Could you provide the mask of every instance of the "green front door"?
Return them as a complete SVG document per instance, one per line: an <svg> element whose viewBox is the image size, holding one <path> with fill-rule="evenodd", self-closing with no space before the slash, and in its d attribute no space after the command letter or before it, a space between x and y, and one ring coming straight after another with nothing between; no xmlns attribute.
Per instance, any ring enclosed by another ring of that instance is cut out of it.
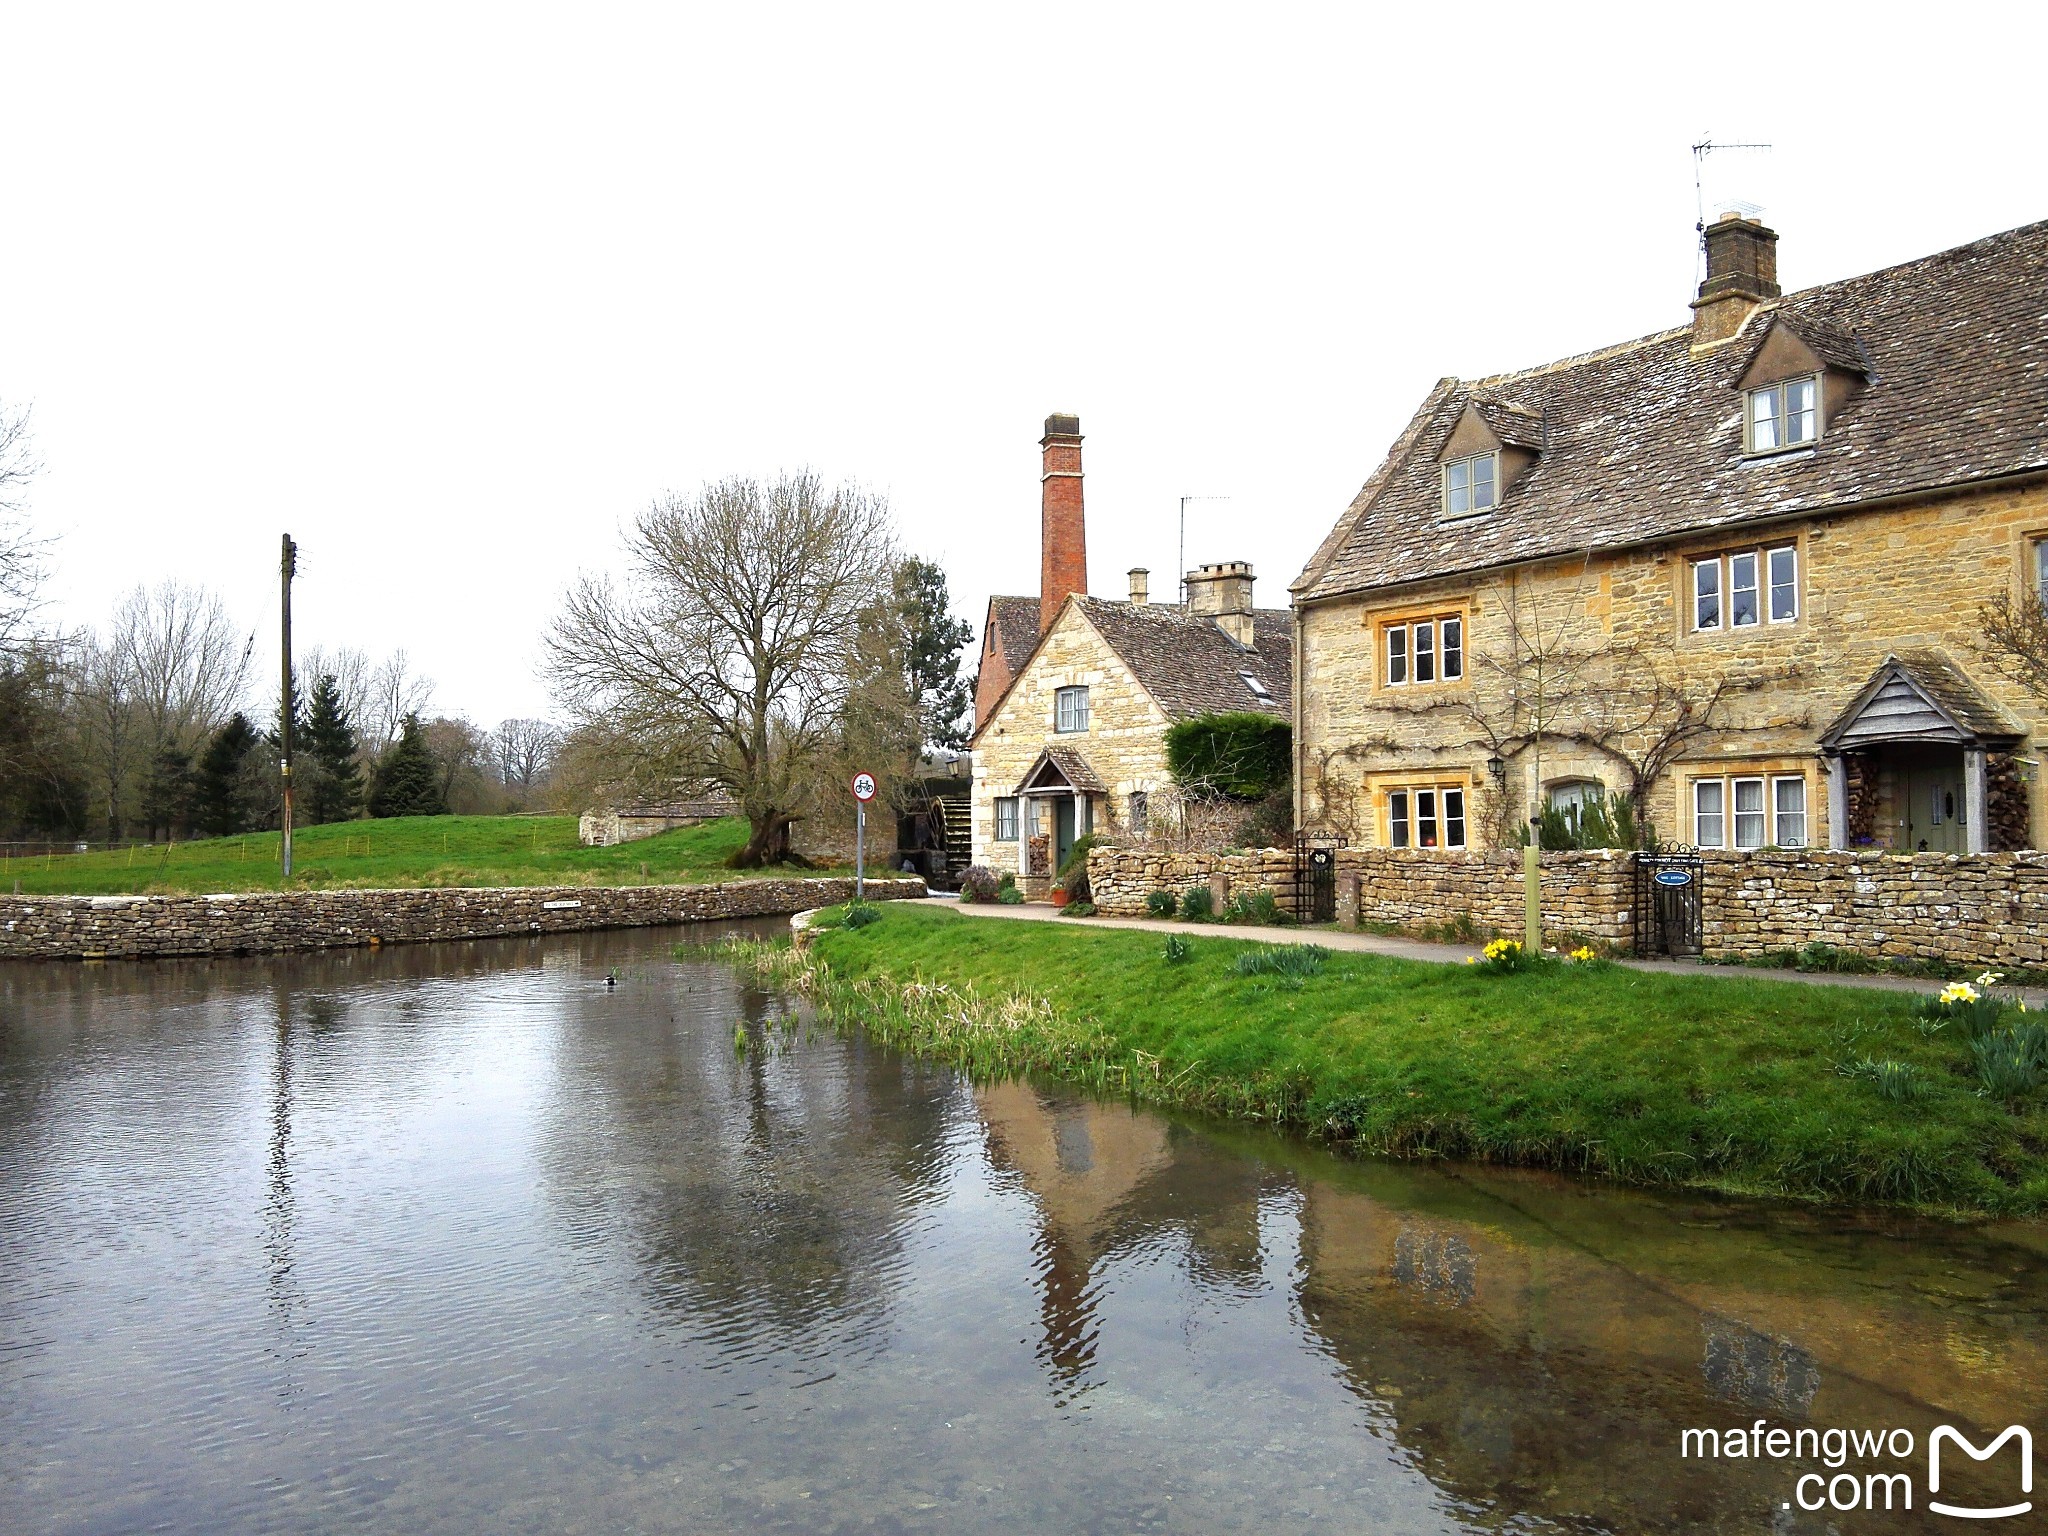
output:
<svg viewBox="0 0 2048 1536"><path fill-rule="evenodd" d="M1076 825L1075 802L1072 797L1060 797L1053 800L1055 828L1054 837L1053 872L1057 872L1071 850L1076 838Z"/></svg>
<svg viewBox="0 0 2048 1536"><path fill-rule="evenodd" d="M1908 824L1906 850L1957 853L1967 852L1966 787L1960 753L1931 753L1910 762L1902 775Z"/></svg>

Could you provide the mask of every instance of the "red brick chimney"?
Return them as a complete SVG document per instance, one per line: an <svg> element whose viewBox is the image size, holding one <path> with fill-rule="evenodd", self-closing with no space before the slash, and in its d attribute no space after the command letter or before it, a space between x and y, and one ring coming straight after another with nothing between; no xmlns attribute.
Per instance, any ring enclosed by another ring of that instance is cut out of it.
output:
<svg viewBox="0 0 2048 1536"><path fill-rule="evenodd" d="M1085 541L1080 430L1077 416L1057 414L1046 417L1042 441L1042 565L1040 599L1040 632L1046 633L1069 594L1086 592L1088 584Z"/></svg>

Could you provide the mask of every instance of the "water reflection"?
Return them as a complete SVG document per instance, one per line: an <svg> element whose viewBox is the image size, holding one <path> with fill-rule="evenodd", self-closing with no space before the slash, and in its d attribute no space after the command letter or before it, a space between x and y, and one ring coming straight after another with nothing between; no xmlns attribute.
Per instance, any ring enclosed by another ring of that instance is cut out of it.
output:
<svg viewBox="0 0 2048 1536"><path fill-rule="evenodd" d="M661 935L622 934L279 959L0 971L0 1530L728 1530L1787 1531L1920 1530L1925 1511L1864 1518L1786 1509L1799 1466L1679 1457L1679 1431L1751 1424L1986 1431L2043 1420L2048 1272L2040 1228L1973 1229L1633 1194L1543 1176L1351 1162L1278 1139L1183 1122L1025 1082L976 1086L816 1025L711 962L674 962ZM1962 1467L1943 1486L1993 1503L2006 1469Z"/></svg>

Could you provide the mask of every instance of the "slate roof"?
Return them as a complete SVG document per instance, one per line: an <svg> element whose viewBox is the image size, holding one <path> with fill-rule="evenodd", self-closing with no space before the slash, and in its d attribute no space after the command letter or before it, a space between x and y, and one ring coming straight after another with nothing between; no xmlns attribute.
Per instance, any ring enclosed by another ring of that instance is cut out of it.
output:
<svg viewBox="0 0 2048 1536"><path fill-rule="evenodd" d="M1689 325L1530 370L1475 382L1442 379L1291 588L1302 601L1591 549L1609 548L2048 468L2048 220L1885 270L1800 291L1761 306L1737 342L1694 354ZM1868 381L1829 422L1817 446L1766 457L1745 457L1740 393L1733 388L1773 316L1781 316L1818 354L1864 372ZM1437 456L1468 402L1482 402L1482 417L1503 402L1541 418L1546 432L1536 462L1491 512L1449 521L1441 517Z"/></svg>
<svg viewBox="0 0 2048 1536"><path fill-rule="evenodd" d="M1207 615L1193 615L1177 604L1141 604L1082 596L1075 599L1085 615L1165 713L1175 719L1219 711L1246 711L1290 717L1293 643L1291 610L1255 609L1252 648L1241 648ZM1263 699L1243 679L1248 672L1267 690Z"/></svg>
<svg viewBox="0 0 2048 1536"><path fill-rule="evenodd" d="M996 595L989 599L988 627L995 635L1011 676L1020 671L1039 639L1040 602L1038 596L1016 596Z"/></svg>

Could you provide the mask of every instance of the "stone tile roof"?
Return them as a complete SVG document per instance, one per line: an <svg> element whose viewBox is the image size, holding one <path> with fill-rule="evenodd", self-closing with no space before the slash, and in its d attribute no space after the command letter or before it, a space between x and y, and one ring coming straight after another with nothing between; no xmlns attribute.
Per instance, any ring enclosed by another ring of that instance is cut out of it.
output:
<svg viewBox="0 0 2048 1536"><path fill-rule="evenodd" d="M1073 790L1088 794L1107 794L1107 787L1076 747L1054 745L1046 747L1020 781L1015 793L1022 794L1040 780L1041 773L1048 765L1055 768Z"/></svg>
<svg viewBox="0 0 2048 1536"><path fill-rule="evenodd" d="M989 598L988 627L994 631L1003 657L1013 678L1020 671L1039 640L1040 602L1037 596L996 595Z"/></svg>
<svg viewBox="0 0 2048 1536"><path fill-rule="evenodd" d="M1191 614L1176 604L1141 604L1083 596L1073 600L1167 716L1178 719L1211 712L1242 711L1291 716L1293 636L1290 609L1255 609L1252 648L1239 647L1209 616ZM1265 688L1264 698L1243 679L1247 672Z"/></svg>
<svg viewBox="0 0 2048 1536"><path fill-rule="evenodd" d="M1864 372L1868 381L1833 417L1816 447L1763 457L1745 457L1741 398L1733 387L1754 348L1739 342L1694 353L1689 326L1478 383L1441 380L1292 587L1299 599L1313 599L1595 548L1609 548L2048 468L2048 223L2044 221L1885 270L1800 291L1763 305L1745 330L1756 337L1778 316L1824 357ZM1537 461L1490 512L1449 522L1441 517L1437 457L1468 401L1506 402L1541 417L1546 430Z"/></svg>
<svg viewBox="0 0 2048 1536"><path fill-rule="evenodd" d="M1902 680L1955 725L1963 737L1994 742L2020 739L2026 733L1998 710L1969 677L1944 654L1932 649L1907 649L1887 656L1841 714L1820 735L1821 742L1831 747L1839 743L1871 703L1895 677Z"/></svg>

